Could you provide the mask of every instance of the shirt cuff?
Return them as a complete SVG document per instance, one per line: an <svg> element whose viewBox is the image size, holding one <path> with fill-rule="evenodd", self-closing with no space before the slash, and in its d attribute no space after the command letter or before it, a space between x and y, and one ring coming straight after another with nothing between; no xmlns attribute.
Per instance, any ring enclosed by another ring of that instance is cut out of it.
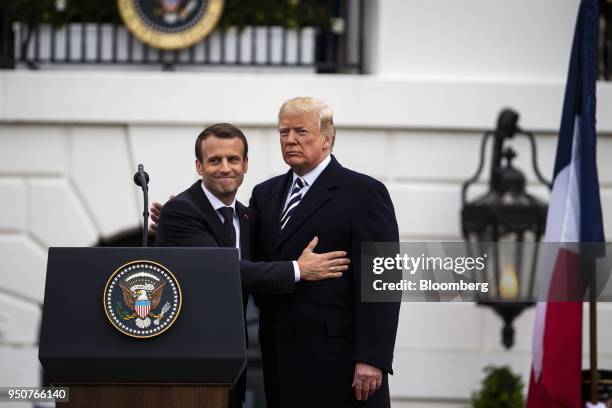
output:
<svg viewBox="0 0 612 408"><path fill-rule="evenodd" d="M295 282L299 282L300 280L300 270L297 261L292 261L294 270Z"/></svg>

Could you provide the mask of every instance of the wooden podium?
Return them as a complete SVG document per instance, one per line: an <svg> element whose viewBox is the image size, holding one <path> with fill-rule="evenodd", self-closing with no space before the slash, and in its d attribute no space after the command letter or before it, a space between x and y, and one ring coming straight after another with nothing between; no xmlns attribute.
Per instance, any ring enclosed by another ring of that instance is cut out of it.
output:
<svg viewBox="0 0 612 408"><path fill-rule="evenodd" d="M231 388L246 368L246 354L243 306L237 250L230 248L50 248L49 252L39 351L39 357L50 385L69 387L69 402L57 403L57 407L109 407L122 406L155 408L172 406L189 407L227 407ZM104 304L109 281L116 271L133 262L139 264L149 262L162 266L172 273L180 289L181 304L175 321L164 331L154 337L140 338L124 334L114 326Z"/></svg>
<svg viewBox="0 0 612 408"><path fill-rule="evenodd" d="M80 408L103 407L124 407L139 408L162 407L228 407L230 386L194 385L151 384L147 385L135 384L81 384L75 385L65 384L61 386L69 387L70 402L55 404L59 408L63 407Z"/></svg>

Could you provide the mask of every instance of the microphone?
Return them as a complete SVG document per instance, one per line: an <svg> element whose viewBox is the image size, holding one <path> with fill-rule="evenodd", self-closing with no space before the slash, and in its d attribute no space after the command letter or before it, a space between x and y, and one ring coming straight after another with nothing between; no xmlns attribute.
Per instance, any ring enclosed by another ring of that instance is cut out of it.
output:
<svg viewBox="0 0 612 408"><path fill-rule="evenodd" d="M142 246L147 248L148 234L148 220L149 216L148 207L148 189L149 175L145 172L142 164L138 164L137 171L133 178L135 184L141 187L143 192L144 209L143 214L143 237Z"/></svg>
<svg viewBox="0 0 612 408"><path fill-rule="evenodd" d="M147 188L150 177L149 176L144 170L144 168L142 164L138 164L137 173L136 172L133 179L135 183L135 184L143 188L143 184L142 180L144 179L144 185L146 189Z"/></svg>

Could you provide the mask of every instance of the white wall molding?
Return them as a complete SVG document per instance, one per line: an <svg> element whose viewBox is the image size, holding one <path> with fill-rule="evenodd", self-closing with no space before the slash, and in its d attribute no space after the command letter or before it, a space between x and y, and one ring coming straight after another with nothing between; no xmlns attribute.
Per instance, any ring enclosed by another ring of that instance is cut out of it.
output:
<svg viewBox="0 0 612 408"><path fill-rule="evenodd" d="M520 111L522 128L543 132L558 132L565 83L557 80L475 79L440 77L419 77L275 74L234 74L54 71L32 72L24 71L0 72L0 121L38 123L85 123L90 124L197 125L221 121L237 122L245 126L274 126L277 111L283 101L296 95L312 95L325 99L334 107L336 122L339 127L390 129L437 129L470 130L488 129L495 125L496 116L503 107L510 106ZM612 110L612 83L600 82L598 86L598 131L612 133L612 116L604 114Z"/></svg>

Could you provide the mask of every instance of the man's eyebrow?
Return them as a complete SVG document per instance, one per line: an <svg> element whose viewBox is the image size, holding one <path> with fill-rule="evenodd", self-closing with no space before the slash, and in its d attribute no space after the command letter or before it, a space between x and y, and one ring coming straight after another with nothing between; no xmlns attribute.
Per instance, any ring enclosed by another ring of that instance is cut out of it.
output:
<svg viewBox="0 0 612 408"><path fill-rule="evenodd" d="M279 126L279 131L286 131L292 129L296 131L308 130L307 127L303 126L293 126L295 127L287 126L281 126L280 128Z"/></svg>

